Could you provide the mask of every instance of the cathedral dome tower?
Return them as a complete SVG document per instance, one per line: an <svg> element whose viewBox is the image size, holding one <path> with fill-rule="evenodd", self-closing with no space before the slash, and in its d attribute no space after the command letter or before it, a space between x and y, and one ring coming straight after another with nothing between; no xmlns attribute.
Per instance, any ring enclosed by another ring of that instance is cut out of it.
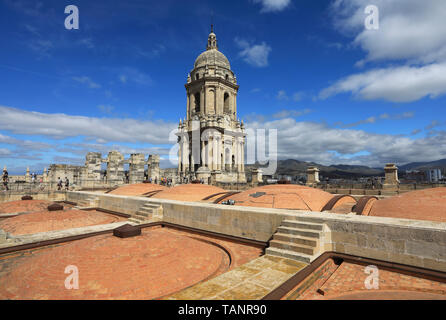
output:
<svg viewBox="0 0 446 320"><path fill-rule="evenodd" d="M187 82L185 86L187 94L187 118L179 123L179 132L180 156L178 169L180 176L194 176L198 172L204 172L204 167L213 174L215 181L239 182L246 181L244 173L244 125L237 119L237 96L239 87L234 73L227 58L218 48L217 37L212 28L208 38L206 50L198 56L187 78ZM199 131L200 139L198 149L194 153L192 142L192 134Z"/></svg>

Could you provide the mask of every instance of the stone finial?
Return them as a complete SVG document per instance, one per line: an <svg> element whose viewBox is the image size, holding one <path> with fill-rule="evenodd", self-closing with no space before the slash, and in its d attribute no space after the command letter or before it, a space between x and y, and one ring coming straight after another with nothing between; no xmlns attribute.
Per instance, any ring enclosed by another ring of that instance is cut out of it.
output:
<svg viewBox="0 0 446 320"><path fill-rule="evenodd" d="M398 175L398 169L394 163L389 163L384 166L385 175L385 180L382 188L389 189L397 188L399 184Z"/></svg>
<svg viewBox="0 0 446 320"><path fill-rule="evenodd" d="M316 167L308 167L307 172L307 181L306 185L309 186L313 186L320 182L319 177L319 169Z"/></svg>
<svg viewBox="0 0 446 320"><path fill-rule="evenodd" d="M216 37L215 33L213 31L213 26L211 29L211 33L209 34L207 46L207 50L215 49L218 50L217 38Z"/></svg>

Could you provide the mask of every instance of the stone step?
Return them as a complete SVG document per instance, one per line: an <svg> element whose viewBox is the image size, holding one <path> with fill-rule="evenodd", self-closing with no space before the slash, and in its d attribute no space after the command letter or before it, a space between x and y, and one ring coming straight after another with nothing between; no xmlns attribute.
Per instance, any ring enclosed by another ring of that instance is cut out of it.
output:
<svg viewBox="0 0 446 320"><path fill-rule="evenodd" d="M146 213L151 214L156 210L152 208L141 208L136 212L142 212Z"/></svg>
<svg viewBox="0 0 446 320"><path fill-rule="evenodd" d="M281 226L290 227L290 228L307 229L311 230L322 231L323 229L323 225L321 224L306 222L291 220L284 220L283 222L282 220Z"/></svg>
<svg viewBox="0 0 446 320"><path fill-rule="evenodd" d="M160 205L158 204L146 203L148 204L144 204L141 208L153 209L157 209L160 208Z"/></svg>
<svg viewBox="0 0 446 320"><path fill-rule="evenodd" d="M279 226L278 230L277 228L277 233L294 234L292 235L302 236L306 237L319 239L320 237L320 232L314 231L315 230L301 229L293 228L281 226Z"/></svg>
<svg viewBox="0 0 446 320"><path fill-rule="evenodd" d="M273 240L277 240L287 242L304 245L309 246L316 248L319 246L319 240L314 238L301 236L298 236L290 234L281 233L277 233L273 235Z"/></svg>
<svg viewBox="0 0 446 320"><path fill-rule="evenodd" d="M148 217L152 215L152 212L149 213L147 212L138 211L135 215L138 216Z"/></svg>
<svg viewBox="0 0 446 320"><path fill-rule="evenodd" d="M270 247L274 248L283 249L299 253L302 253L310 255L314 255L315 251L315 248L313 247L302 245L295 244L290 242L286 242L278 240L271 240L270 243Z"/></svg>
<svg viewBox="0 0 446 320"><path fill-rule="evenodd" d="M138 218L140 219L144 219L144 220L151 217L151 215L141 214L138 212L133 216Z"/></svg>
<svg viewBox="0 0 446 320"><path fill-rule="evenodd" d="M305 216L296 216L288 217L287 216L286 221L294 221L307 222L317 224L322 224L325 222L324 220L319 218L311 217L311 213L309 213L307 217Z"/></svg>
<svg viewBox="0 0 446 320"><path fill-rule="evenodd" d="M299 253L283 249L268 247L270 248L266 248L265 253L270 255L282 257L291 259L309 264L312 260L312 256L303 253Z"/></svg>

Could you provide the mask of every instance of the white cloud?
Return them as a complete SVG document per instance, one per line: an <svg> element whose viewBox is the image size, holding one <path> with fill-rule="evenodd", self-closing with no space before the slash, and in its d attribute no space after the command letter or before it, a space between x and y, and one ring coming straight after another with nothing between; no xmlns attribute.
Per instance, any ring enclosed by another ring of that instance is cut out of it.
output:
<svg viewBox="0 0 446 320"><path fill-rule="evenodd" d="M91 38L83 38L79 40L76 42L80 45L87 47L89 49L93 49L95 46L93 42L93 39Z"/></svg>
<svg viewBox="0 0 446 320"><path fill-rule="evenodd" d="M426 66L418 67L405 66L376 69L361 73L354 74L338 81L331 86L321 91L318 98L325 99L336 94L350 92L357 97L362 99L369 100L383 99L393 102L410 102L415 101L427 96L431 98L435 98L446 93L446 63L440 64L431 64Z"/></svg>
<svg viewBox="0 0 446 320"><path fill-rule="evenodd" d="M446 50L446 28L444 28L444 18L446 14L446 7L443 0L426 0L422 1L416 0L376 0L372 3L378 7L380 14L379 31L367 30L363 27L366 15L364 11L365 7L370 4L370 0L335 0L331 7L331 11L335 16L335 24L338 29L344 32L351 32L356 33L354 43L360 46L368 55L366 60L397 59L413 59L419 61L432 62L441 57L444 61Z"/></svg>
<svg viewBox="0 0 446 320"><path fill-rule="evenodd" d="M290 98L286 92L285 90L279 90L279 91L276 97L278 100L282 100L286 101L290 100ZM304 93L302 92L294 92L292 96L292 100L296 102L301 101L304 95Z"/></svg>
<svg viewBox="0 0 446 320"><path fill-rule="evenodd" d="M98 108L101 112L108 114L111 114L115 108L113 107L115 106L109 105L99 105Z"/></svg>
<svg viewBox="0 0 446 320"><path fill-rule="evenodd" d="M409 102L418 100L427 96L434 98L446 92L446 28L444 28L444 18L446 14L446 7L443 0L427 0L423 1L415 0L377 0L372 3L379 8L380 14L379 30L366 30L364 23L366 16L364 12L365 7L370 4L370 0L336 0L332 2L331 9L335 25L337 29L354 37L353 44L363 49L366 54L364 59L355 64L360 67L364 67L368 62L373 61L378 63L393 62L393 66L379 68L347 76L321 92L320 97L325 97L344 92L350 92L362 99L370 100L383 99L394 102Z"/></svg>
<svg viewBox="0 0 446 320"><path fill-rule="evenodd" d="M236 44L243 50L238 54L244 61L251 65L255 67L264 67L268 66L268 59L269 55L272 50L272 48L264 42L260 44L254 45L243 39L237 38L235 40Z"/></svg>
<svg viewBox="0 0 446 320"><path fill-rule="evenodd" d="M177 124L170 123L163 121L143 121L132 119L106 118L100 118L80 116L74 116L63 114L51 114L27 111L8 107L0 106L0 113L3 115L0 118L0 130L6 130L14 134L46 136L55 139L61 139L71 137L83 136L108 141L136 143L169 144L169 135L170 131L176 128Z"/></svg>
<svg viewBox="0 0 446 320"><path fill-rule="evenodd" d="M304 93L302 92L295 92L293 95L293 99L296 103L297 102L303 99Z"/></svg>
<svg viewBox="0 0 446 320"><path fill-rule="evenodd" d="M415 114L412 112L403 112L405 113L390 115L386 113L385 113L378 116L373 116L366 118L368 119L360 120L358 121L353 123L345 124L341 122L338 123L341 127L346 128L350 128L358 126L364 124L373 124L377 122L379 120L401 120L413 118Z"/></svg>
<svg viewBox="0 0 446 320"><path fill-rule="evenodd" d="M247 128L253 128L278 129L278 158L283 159L292 158L307 161L312 161L324 164L331 164L338 163L364 165L379 167L390 161L400 164L419 161L431 161L446 158L446 131L440 131L435 135L424 138L414 139L398 135L368 133L360 130L331 128L325 124L310 122L300 122L290 118L278 119L280 120L247 123Z"/></svg>
<svg viewBox="0 0 446 320"><path fill-rule="evenodd" d="M262 6L261 12L276 12L281 11L288 7L291 2L291 0L254 0L254 3L260 3Z"/></svg>
<svg viewBox="0 0 446 320"><path fill-rule="evenodd" d="M290 117L298 117L312 112L312 110L310 109L305 109L303 110L282 110L274 114L273 113L273 118L278 119Z"/></svg>
<svg viewBox="0 0 446 320"><path fill-rule="evenodd" d="M280 90L277 95L277 99L280 100L289 100L289 98L287 94L286 95L286 91L282 90Z"/></svg>
<svg viewBox="0 0 446 320"><path fill-rule="evenodd" d="M119 80L124 84L129 83L127 82L132 82L136 84L145 86L149 86L153 84L153 80L152 79L149 75L142 72L135 68L131 67L126 67L121 70L121 74L119 76Z"/></svg>
<svg viewBox="0 0 446 320"><path fill-rule="evenodd" d="M90 88L94 89L99 88L101 88L101 85L98 84L93 81L88 77L87 76L84 76L80 77L72 77L73 80L83 84L85 84Z"/></svg>
<svg viewBox="0 0 446 320"><path fill-rule="evenodd" d="M36 53L38 58L49 57L51 56L50 51L52 50L54 46L53 42L49 40L37 39L31 39L27 44L31 50L32 50Z"/></svg>

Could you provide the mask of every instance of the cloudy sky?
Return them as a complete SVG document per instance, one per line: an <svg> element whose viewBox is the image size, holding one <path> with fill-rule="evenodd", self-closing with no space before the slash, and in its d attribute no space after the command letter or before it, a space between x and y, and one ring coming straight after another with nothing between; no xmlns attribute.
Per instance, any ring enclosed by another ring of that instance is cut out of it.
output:
<svg viewBox="0 0 446 320"><path fill-rule="evenodd" d="M87 151L99 151L105 155L111 150L118 150L126 154L137 152L161 154L164 166L175 166L167 161L172 144L172 130L176 128L179 119L185 117L186 99L184 84L196 58L205 48L212 18L221 50L229 59L239 82L238 115L250 129L278 129L278 158L291 158L328 164L357 164L381 167L387 162L405 163L446 158L446 30L444 23L446 4L444 0L284 0L188 1L170 0L158 1L136 0L122 1L100 0L70 1L0 0L0 166L6 165L11 173L23 173L27 165L38 172L52 163L82 164ZM70 4L79 7L80 19L79 30L65 30L65 7ZM366 9L371 3L379 8L379 30L365 29Z"/></svg>

